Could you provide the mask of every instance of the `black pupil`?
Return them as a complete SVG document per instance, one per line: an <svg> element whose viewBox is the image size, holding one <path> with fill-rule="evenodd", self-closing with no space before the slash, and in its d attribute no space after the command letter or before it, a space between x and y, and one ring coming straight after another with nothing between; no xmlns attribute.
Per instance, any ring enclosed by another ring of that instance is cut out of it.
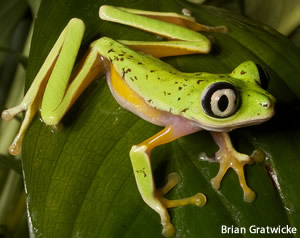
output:
<svg viewBox="0 0 300 238"><path fill-rule="evenodd" d="M228 105L229 102L227 97L226 95L222 95L218 102L218 106L219 110L223 112L227 109Z"/></svg>

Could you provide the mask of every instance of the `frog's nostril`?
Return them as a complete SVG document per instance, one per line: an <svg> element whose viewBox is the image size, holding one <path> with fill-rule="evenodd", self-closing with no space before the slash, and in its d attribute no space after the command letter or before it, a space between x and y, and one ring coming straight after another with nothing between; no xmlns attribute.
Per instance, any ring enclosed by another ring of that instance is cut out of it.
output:
<svg viewBox="0 0 300 238"><path fill-rule="evenodd" d="M265 100L259 103L263 108L268 109L272 108L274 103L273 102L273 101L269 99L265 99Z"/></svg>
<svg viewBox="0 0 300 238"><path fill-rule="evenodd" d="M263 106L261 107L268 108L270 107L270 103L264 102L261 104Z"/></svg>

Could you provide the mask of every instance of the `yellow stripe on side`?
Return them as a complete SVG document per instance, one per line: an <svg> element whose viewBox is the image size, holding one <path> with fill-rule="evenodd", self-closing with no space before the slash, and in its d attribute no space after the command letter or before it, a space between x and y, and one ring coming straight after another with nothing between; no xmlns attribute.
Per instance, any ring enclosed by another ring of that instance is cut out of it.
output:
<svg viewBox="0 0 300 238"><path fill-rule="evenodd" d="M130 108L132 112L138 114L142 114L146 117L150 119L158 119L161 115L161 111L152 107L148 105L142 97L141 97L135 92L126 84L125 80L121 78L117 71L115 69L111 63L110 68L110 74L111 84L114 91L131 105L132 108Z"/></svg>

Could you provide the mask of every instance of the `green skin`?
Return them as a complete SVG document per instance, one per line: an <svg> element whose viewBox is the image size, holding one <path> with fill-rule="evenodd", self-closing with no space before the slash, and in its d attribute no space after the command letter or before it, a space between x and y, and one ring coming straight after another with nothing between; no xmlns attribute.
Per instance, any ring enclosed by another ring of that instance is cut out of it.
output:
<svg viewBox="0 0 300 238"><path fill-rule="evenodd" d="M69 81L84 32L84 23L78 19L72 19L62 32L52 49L23 100L18 106L5 110L2 114L3 119L10 120L21 111L26 110L25 117L20 130L9 149L10 153L15 155L20 152L21 144L26 131L39 107L41 107L41 114L44 122L50 125L57 125L80 94L92 80L87 75L94 77L105 72L107 62L111 63L120 77L124 79L128 87L146 102L146 108L163 112L161 120L166 129L152 139L132 148L130 152L130 156L138 188L144 201L160 215L164 235L169 237L175 235L175 228L171 223L167 208L189 204L203 206L206 201L205 195L199 193L190 198L174 201L167 200L163 196L180 181L177 174L171 174L168 184L162 189L156 190L151 167L150 156L151 150L156 146L167 143L180 137L202 129L219 132L225 132L240 127L260 123L270 118L274 113L274 107L275 99L266 91L261 88L259 70L253 62L247 61L240 65L229 74L193 73L187 73L181 72L160 60L150 55L134 51L126 46L135 45L145 46L162 46L173 49L187 49L193 53L209 53L211 45L210 41L203 35L187 28L147 17L148 16L158 16L163 19L172 17L187 20L192 24L199 25L193 18L173 13L163 13L121 8L106 6L101 6L100 11L100 19L112 21L146 30L176 40L157 42L139 42L117 41L104 37L92 43L89 53L74 80L69 85ZM251 162L251 158L234 150L228 135L224 133L215 133L213 135L221 150L217 153L220 162L220 169L218 174L212 181L213 188L218 189L221 181L228 168L232 167L238 173L241 185L244 191L244 200L250 202L255 199L255 194L246 184L243 172L243 165ZM211 85L220 82L230 83L235 89L239 104L230 115L221 118L209 115L201 103L202 98L209 90ZM204 31L224 30L224 27L210 27L204 26ZM100 66L98 72L91 76L95 65ZM144 118L138 111L131 111ZM50 78L46 76L50 71ZM173 132L168 130L169 125Z"/></svg>
<svg viewBox="0 0 300 238"><path fill-rule="evenodd" d="M272 107L263 107L262 105L266 105L274 104L275 98L260 87L259 74L257 67L252 61L246 61L240 65L229 74L191 73L180 72L171 66L152 56L136 52L121 44L109 38L101 38L98 42L99 50L102 55L110 60L116 70L125 80L128 85L151 106L163 111L170 112L175 115L179 115L189 120L195 121L200 127L208 130L221 131L229 131L238 127L259 123L269 118L273 115L274 111ZM239 110L231 116L226 118L214 118L206 114L201 105L201 96L205 89L217 82L227 82L233 85L237 88L241 98L241 104Z"/></svg>

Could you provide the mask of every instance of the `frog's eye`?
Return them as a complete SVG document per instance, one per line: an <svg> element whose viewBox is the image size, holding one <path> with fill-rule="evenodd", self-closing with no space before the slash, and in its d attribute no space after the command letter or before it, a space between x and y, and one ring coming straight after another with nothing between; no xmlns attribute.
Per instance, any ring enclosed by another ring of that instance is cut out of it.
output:
<svg viewBox="0 0 300 238"><path fill-rule="evenodd" d="M268 74L260 65L256 64L258 70L259 76L259 81L260 81L259 83L261 87L265 90L267 90L269 81L269 76Z"/></svg>
<svg viewBox="0 0 300 238"><path fill-rule="evenodd" d="M232 115L237 111L238 105L238 97L235 89L234 86L226 82L219 82L211 85L205 90L202 96L201 103L204 110L207 115L217 118L224 118L228 117Z"/></svg>

